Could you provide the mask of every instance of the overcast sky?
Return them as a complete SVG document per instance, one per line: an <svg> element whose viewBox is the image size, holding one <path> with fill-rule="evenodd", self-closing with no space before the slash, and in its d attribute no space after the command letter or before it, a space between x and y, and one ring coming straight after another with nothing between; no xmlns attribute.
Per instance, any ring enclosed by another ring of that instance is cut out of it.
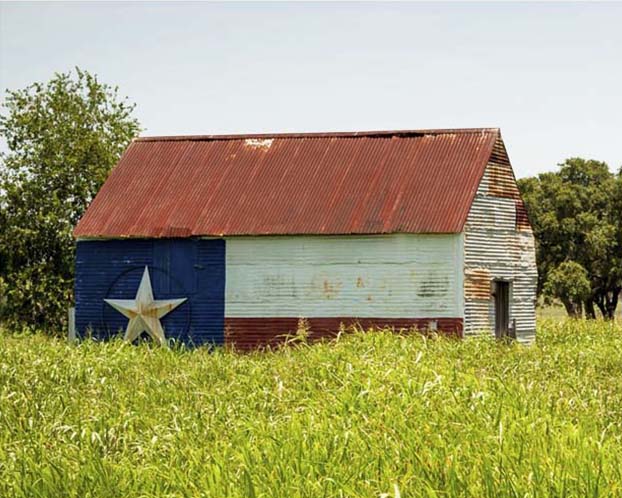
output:
<svg viewBox="0 0 622 498"><path fill-rule="evenodd" d="M604 160L617 169L622 162L622 3L388 3L26 3L0 3L0 87L15 89L77 66L98 74L101 80L115 85L137 105L136 113L147 135L406 129L445 127L501 127L515 170L520 177L554 169L564 158L577 155Z"/></svg>

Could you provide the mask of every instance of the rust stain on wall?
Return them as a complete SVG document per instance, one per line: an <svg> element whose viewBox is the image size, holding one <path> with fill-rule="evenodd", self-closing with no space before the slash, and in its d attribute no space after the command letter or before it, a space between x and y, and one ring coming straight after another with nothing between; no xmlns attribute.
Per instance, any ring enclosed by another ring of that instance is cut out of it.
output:
<svg viewBox="0 0 622 498"><path fill-rule="evenodd" d="M465 294L467 298L487 300L491 298L491 278L490 271L485 268L481 268L477 269L467 269L465 272Z"/></svg>
<svg viewBox="0 0 622 498"><path fill-rule="evenodd" d="M489 166L489 194L496 197L515 199L519 199L519 194L511 169L507 165L492 163Z"/></svg>
<svg viewBox="0 0 622 498"><path fill-rule="evenodd" d="M489 183L489 195L497 197L513 199L520 199L520 194L518 190L507 152L502 141L498 139L495 143L493 149L488 167Z"/></svg>
<svg viewBox="0 0 622 498"><path fill-rule="evenodd" d="M342 287L342 283L338 281L332 283L329 279L324 279L323 284L323 293L327 299L332 299L336 297L339 293Z"/></svg>
<svg viewBox="0 0 622 498"><path fill-rule="evenodd" d="M516 201L516 229L520 231L527 231L531 232L532 230L530 223L525 205L521 198Z"/></svg>

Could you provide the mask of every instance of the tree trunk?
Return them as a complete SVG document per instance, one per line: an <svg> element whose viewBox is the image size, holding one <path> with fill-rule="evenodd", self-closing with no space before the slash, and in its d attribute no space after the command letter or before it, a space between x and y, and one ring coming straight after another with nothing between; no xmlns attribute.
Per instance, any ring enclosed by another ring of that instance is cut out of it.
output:
<svg viewBox="0 0 622 498"><path fill-rule="evenodd" d="M617 306L620 292L620 288L614 288L611 292L606 294L606 301L605 305L606 313L605 319L610 320L615 320L615 313Z"/></svg>
<svg viewBox="0 0 622 498"><path fill-rule="evenodd" d="M592 297L590 297L585 301L584 306L586 318L592 320L596 319L596 314L594 306L594 301Z"/></svg>
<svg viewBox="0 0 622 498"><path fill-rule="evenodd" d="M614 320L620 293L622 288L618 287L615 287L609 291L601 292L595 301L601 312L604 319L607 320Z"/></svg>
<svg viewBox="0 0 622 498"><path fill-rule="evenodd" d="M615 291L612 301L612 319L616 320L615 319L615 315L620 296L622 292L622 288L617 288Z"/></svg>
<svg viewBox="0 0 622 498"><path fill-rule="evenodd" d="M602 295L599 295L595 300L595 302L599 309L604 319L605 318L606 320L607 311L606 309L604 300Z"/></svg>
<svg viewBox="0 0 622 498"><path fill-rule="evenodd" d="M569 317L574 318L581 318L581 305L573 302L570 300L566 299L562 299L562 302L564 306Z"/></svg>

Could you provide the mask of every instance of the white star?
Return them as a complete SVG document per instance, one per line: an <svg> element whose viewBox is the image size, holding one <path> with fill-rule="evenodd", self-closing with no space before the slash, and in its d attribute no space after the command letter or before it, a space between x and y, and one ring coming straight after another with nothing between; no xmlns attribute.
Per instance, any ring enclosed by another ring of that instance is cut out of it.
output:
<svg viewBox="0 0 622 498"><path fill-rule="evenodd" d="M154 300L148 269L146 265L135 299L131 300L123 299L105 299L103 300L129 319L123 340L131 342L138 338L143 331L147 332L153 339L163 345L167 344L160 319L168 313L184 302L187 298L164 300Z"/></svg>

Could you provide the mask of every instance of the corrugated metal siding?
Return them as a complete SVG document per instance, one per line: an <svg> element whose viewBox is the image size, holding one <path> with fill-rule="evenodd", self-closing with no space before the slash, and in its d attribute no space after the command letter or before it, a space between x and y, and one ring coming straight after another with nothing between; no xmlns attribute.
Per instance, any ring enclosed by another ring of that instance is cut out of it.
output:
<svg viewBox="0 0 622 498"><path fill-rule="evenodd" d="M531 226L526 207L522 199L518 199L515 204L516 212L516 225L518 230L522 230L531 231Z"/></svg>
<svg viewBox="0 0 622 498"><path fill-rule="evenodd" d="M502 197L514 199L521 198L510 163L506 148L503 140L499 137L494 144L487 167L488 189L489 194L496 197Z"/></svg>
<svg viewBox="0 0 622 498"><path fill-rule="evenodd" d="M149 240L82 241L77 244L75 290L76 312L76 324L78 333L85 334L90 327L96 337L105 338L124 330L128 320L102 300L106 298L133 299L136 295L145 265L149 268L155 299L164 299L185 297L189 299L163 318L162 324L168 337L196 344L209 342L221 344L224 337L225 240L167 239Z"/></svg>
<svg viewBox="0 0 622 498"><path fill-rule="evenodd" d="M412 235L403 234L383 236L331 236L238 237L227 239L226 318L295 317L350 317L419 318L432 317L459 318L463 316L462 299L462 238L460 234L444 235Z"/></svg>
<svg viewBox="0 0 622 498"><path fill-rule="evenodd" d="M389 327L395 330L405 330L416 329L422 331L429 330L431 321L435 324L437 333L458 337L462 337L463 320L459 318L441 318L437 317L401 319L389 318L364 318L340 317L318 318L305 319L305 324L308 328L308 340L313 341L325 338L334 338L339 332L342 326L347 328L353 325L359 326L364 329ZM267 346L273 346L285 341L288 335L295 334L301 319L294 317L283 317L279 318L225 318L225 331L226 343L234 345L237 349L246 350Z"/></svg>
<svg viewBox="0 0 622 498"><path fill-rule="evenodd" d="M474 268L476 269L467 268L465 271L465 287L464 291L466 296L470 299L475 300L489 300L491 293L491 276L490 271L486 268Z"/></svg>
<svg viewBox="0 0 622 498"><path fill-rule="evenodd" d="M490 283L492 279L506 279L511 281L511 295L510 320L516 319L518 339L524 341L532 340L535 333L535 304L537 276L534 239L503 143L500 139L495 145L491 160L482 179L466 222L464 233L465 269L465 335L485 331L494 332L494 303Z"/></svg>
<svg viewBox="0 0 622 498"><path fill-rule="evenodd" d="M464 225L472 200L499 132L495 129L455 130L293 135L161 138L137 140L131 144L74 231L76 237L120 238L125 237L176 237L269 234L348 234L417 233L459 233Z"/></svg>

